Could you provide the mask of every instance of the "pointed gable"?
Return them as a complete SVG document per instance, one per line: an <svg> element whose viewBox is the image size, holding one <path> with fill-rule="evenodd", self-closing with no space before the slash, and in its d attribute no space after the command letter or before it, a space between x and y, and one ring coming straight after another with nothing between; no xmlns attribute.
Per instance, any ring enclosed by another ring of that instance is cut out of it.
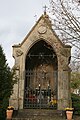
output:
<svg viewBox="0 0 80 120"><path fill-rule="evenodd" d="M42 34L46 33L47 29L48 28L52 30L51 20L50 22L48 15L42 15L36 23L32 28L25 38L24 39L21 44L22 45L23 45L25 41L29 38L30 35L34 33L34 35L37 31L37 34Z"/></svg>
<svg viewBox="0 0 80 120"><path fill-rule="evenodd" d="M29 32L25 38L21 43L22 44L16 45L14 45L13 48L19 49L19 51L21 50L25 55L27 50L28 51L36 42L37 42L41 40L43 40L48 43L52 46L57 55L60 54L64 53L63 52L68 50L69 48L69 52L70 54L70 49L71 47L67 45L64 45L60 40L54 31L53 32L52 25L51 20L50 20L48 15L46 14L44 14L44 16L43 14L32 28L30 32ZM67 54L66 51L65 53Z"/></svg>
<svg viewBox="0 0 80 120"><path fill-rule="evenodd" d="M59 43L63 46L65 46L60 40L54 31L53 32L52 25L51 20L50 20L48 15L46 14L45 14L41 16L36 23L32 28L30 31L21 43L21 44L12 46L15 47L13 46L17 47L16 46L18 47L23 45L23 43L24 45L27 40L28 42L28 38L31 36L33 36L34 39L34 35L36 39L38 35L38 39L40 36L42 37L46 35L46 37L48 32L48 38L49 36L49 31L51 33L50 36L52 34L53 37L56 38ZM71 46L67 46L65 47L69 47Z"/></svg>

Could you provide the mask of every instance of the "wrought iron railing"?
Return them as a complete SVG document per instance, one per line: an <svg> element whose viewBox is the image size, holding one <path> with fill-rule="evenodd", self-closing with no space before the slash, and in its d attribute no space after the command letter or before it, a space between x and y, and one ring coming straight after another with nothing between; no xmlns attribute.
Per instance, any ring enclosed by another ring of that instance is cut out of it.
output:
<svg viewBox="0 0 80 120"><path fill-rule="evenodd" d="M57 83L56 85L57 81L57 72L54 73L50 72L49 72L45 74L42 73L44 72L40 73L34 73L34 72L30 70L29 72L29 69L26 73L26 78L25 87L24 102L24 108L51 108L56 109L57 107Z"/></svg>

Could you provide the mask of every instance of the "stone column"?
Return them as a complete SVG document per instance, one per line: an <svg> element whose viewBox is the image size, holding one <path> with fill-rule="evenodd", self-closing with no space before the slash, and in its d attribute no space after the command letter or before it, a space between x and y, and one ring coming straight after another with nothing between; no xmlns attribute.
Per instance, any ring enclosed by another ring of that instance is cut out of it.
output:
<svg viewBox="0 0 80 120"><path fill-rule="evenodd" d="M64 57L60 55L59 57L58 55L58 109L61 110L65 110L63 109L69 106L69 95L70 91L68 90L70 90L69 87L69 78L70 80L69 75L69 69L66 68L68 68L68 64L65 58L66 57Z"/></svg>

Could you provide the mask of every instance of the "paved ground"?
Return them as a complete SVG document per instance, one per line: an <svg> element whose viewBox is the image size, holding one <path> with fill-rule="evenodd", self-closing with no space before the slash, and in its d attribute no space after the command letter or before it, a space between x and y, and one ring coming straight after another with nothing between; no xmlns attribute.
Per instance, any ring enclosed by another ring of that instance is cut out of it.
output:
<svg viewBox="0 0 80 120"><path fill-rule="evenodd" d="M80 116L76 116L75 115L74 120L80 120Z"/></svg>

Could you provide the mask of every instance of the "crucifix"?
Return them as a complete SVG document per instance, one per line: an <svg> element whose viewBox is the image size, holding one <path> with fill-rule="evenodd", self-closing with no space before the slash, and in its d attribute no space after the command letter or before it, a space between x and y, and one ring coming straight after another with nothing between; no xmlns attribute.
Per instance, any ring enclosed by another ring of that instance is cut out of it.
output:
<svg viewBox="0 0 80 120"><path fill-rule="evenodd" d="M46 15L47 8L46 4L43 8L44 8L44 14Z"/></svg>

